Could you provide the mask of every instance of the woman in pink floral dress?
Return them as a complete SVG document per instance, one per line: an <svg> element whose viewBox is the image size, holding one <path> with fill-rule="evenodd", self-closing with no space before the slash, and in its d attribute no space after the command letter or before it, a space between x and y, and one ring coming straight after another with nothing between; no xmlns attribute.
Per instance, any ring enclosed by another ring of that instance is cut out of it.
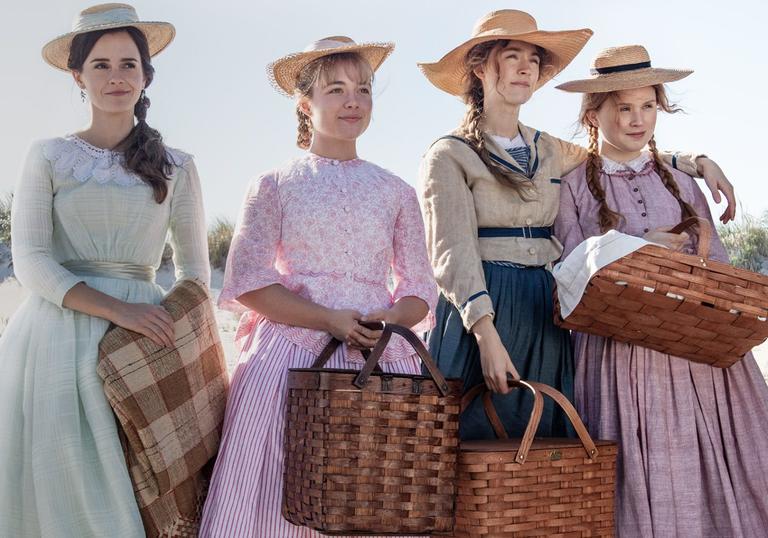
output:
<svg viewBox="0 0 768 538"><path fill-rule="evenodd" d="M356 44L344 36L319 40L302 53L290 55L270 65L270 75L280 91L296 97L299 126L298 146L310 150L303 156L256 179L249 188L230 251L220 303L221 307L245 311L236 336L242 351L233 379L221 446L203 516L201 537L301 537L320 536L312 530L290 524L281 517L285 385L288 368L309 368L332 335L346 343L333 356L327 367L359 369L363 360L359 350L373 345L380 332L366 329L358 322L379 320L428 330L423 322L437 301L436 286L427 254L422 220L414 188L384 169L357 157L356 140L368 126L372 110L371 85L373 72L393 49L391 44ZM403 340L393 341L382 358L382 368L387 372L420 373L420 361ZM387 286L391 275L393 290Z"/></svg>

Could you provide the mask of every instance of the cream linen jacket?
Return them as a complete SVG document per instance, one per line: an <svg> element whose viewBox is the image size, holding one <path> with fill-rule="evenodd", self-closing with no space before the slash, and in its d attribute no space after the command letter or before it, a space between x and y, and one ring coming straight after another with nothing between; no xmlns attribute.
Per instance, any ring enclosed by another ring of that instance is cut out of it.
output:
<svg viewBox="0 0 768 538"><path fill-rule="evenodd" d="M482 261L506 261L531 266L542 266L559 259L563 246L554 236L550 239L508 237L478 238L478 227L551 227L558 211L561 178L588 158L586 149L551 136L544 132L519 124L520 132L531 150L530 163L531 179L517 172L518 179L531 181L532 189L523 197L494 177L472 148L460 140L442 137L430 147L421 161L418 189L424 214L429 255L440 291L460 312L464 326L468 330L483 316L494 315L493 306L486 289ZM691 175L697 175L694 154L663 154L664 161ZM522 167L488 136L485 143L494 161Z"/></svg>

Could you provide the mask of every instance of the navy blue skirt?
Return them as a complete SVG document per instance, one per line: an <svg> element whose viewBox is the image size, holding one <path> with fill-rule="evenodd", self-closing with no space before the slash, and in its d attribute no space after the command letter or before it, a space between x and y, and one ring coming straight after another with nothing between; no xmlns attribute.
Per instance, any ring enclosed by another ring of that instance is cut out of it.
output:
<svg viewBox="0 0 768 538"><path fill-rule="evenodd" d="M573 402L574 366L572 346L569 333L553 324L553 277L545 268L521 268L483 262L487 289L495 310L494 324L515 366L523 379L541 382L556 388ZM474 336L465 330L457 308L441 295L436 312L436 327L426 336L430 351L440 369L447 377L462 378L465 391L477 384L484 383L478 347ZM510 437L521 437L527 425L534 399L523 389L516 389L505 395L494 394L493 399L495 407ZM466 440L491 439L497 438L484 412L481 399L477 397L460 417L460 438ZM573 437L575 433L565 414L545 395L544 410L538 430L539 437Z"/></svg>

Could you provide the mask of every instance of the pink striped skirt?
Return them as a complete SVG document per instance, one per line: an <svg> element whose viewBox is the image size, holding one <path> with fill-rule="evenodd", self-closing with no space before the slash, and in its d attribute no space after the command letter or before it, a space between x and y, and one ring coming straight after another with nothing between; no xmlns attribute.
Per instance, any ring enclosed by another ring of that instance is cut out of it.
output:
<svg viewBox="0 0 768 538"><path fill-rule="evenodd" d="M201 538L314 538L323 535L305 527L294 526L282 518L281 511L283 463L284 406L288 368L309 368L316 358L312 353L286 340L268 321L256 327L252 345L246 347L234 372L226 412L222 440L203 514L200 534ZM420 374L420 361L415 355L403 360L380 364L384 372ZM341 346L325 367L334 368L360 369L360 363L347 361L346 346Z"/></svg>

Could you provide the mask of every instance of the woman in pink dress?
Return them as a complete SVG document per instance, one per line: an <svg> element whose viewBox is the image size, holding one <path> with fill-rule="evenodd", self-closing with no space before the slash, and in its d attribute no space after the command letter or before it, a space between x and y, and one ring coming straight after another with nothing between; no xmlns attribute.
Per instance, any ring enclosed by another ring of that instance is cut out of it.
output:
<svg viewBox="0 0 768 538"><path fill-rule="evenodd" d="M270 76L279 91L296 97L299 147L309 151L303 156L256 179L249 188L230 251L219 305L234 310L245 310L236 336L243 349L233 379L225 420L223 438L203 516L201 537L289 538L319 536L314 530L289 524L281 515L285 383L288 369L309 367L332 336L348 344L339 348L326 367L359 369L363 359L359 349L371 347L381 332L366 329L359 322L378 320L428 330L424 320L437 302L437 290L427 255L422 219L414 189L387 170L357 157L356 141L369 125L372 107L371 86L373 73L394 48L391 44L356 44L347 37L330 37L311 44L304 52L287 56L269 65ZM394 340L382 357L384 372L420 373L419 359L402 339Z"/></svg>
<svg viewBox="0 0 768 538"><path fill-rule="evenodd" d="M638 346L574 332L576 357L575 402L593 437L618 440L620 447L616 496L617 536L629 537L765 537L768 533L768 388L751 354L727 369L719 369ZM594 78L564 83L560 89L585 93L580 120L590 135L590 159L564 178L555 232L564 245L564 257L585 239L613 229L688 252L695 252L695 242L686 234L671 234L667 231L685 217L696 215L706 218L715 228L705 197L693 179L684 173L667 167L660 161L653 136L658 108L668 113L679 110L667 101L663 83L686 77L691 71L654 69L643 46L609 48L598 55L593 65ZM709 257L728 263L728 258L721 242L714 232Z"/></svg>

